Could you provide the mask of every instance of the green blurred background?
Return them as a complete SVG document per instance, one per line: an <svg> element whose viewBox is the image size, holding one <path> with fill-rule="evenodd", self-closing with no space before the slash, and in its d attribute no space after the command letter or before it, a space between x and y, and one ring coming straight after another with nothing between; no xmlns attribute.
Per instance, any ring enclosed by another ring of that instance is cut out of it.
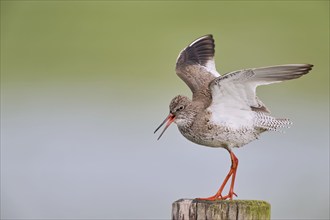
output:
<svg viewBox="0 0 330 220"><path fill-rule="evenodd" d="M259 88L259 95L276 116L291 118L295 124L285 134L275 133L266 134L258 141L236 151L240 160L236 190L240 199L260 199L269 201L272 205L272 218L329 218L329 1L140 1L2 1L1 6L1 218L170 218L171 203L179 198L208 196L216 191L230 164L229 157L225 151L198 147L184 139L173 126L158 143L152 132L168 113L168 102L177 94L191 95L189 89L175 74L174 68L176 58L181 50L196 38L205 34L213 34L216 42L216 62L218 71L222 74L236 69L291 63L310 63L316 65L311 73L296 81Z"/></svg>

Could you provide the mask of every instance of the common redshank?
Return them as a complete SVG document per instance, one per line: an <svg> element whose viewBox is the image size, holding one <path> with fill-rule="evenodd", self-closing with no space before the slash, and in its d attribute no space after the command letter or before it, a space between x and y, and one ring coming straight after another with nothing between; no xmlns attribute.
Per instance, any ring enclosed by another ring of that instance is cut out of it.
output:
<svg viewBox="0 0 330 220"><path fill-rule="evenodd" d="M207 198L198 198L204 200L219 200L232 199L234 195L237 196L234 190L234 185L238 164L238 160L232 150L235 147L239 148L258 138L260 134L266 131L277 131L279 128L286 127L291 124L290 120L285 118L276 118L270 115L270 111L268 109L256 95L256 87L260 85L265 85L298 78L306 74L312 69L313 65L309 64L290 64L246 69L230 72L222 76L216 70L214 59L215 47L214 40L212 35L205 35L195 40L180 52L176 64L176 73L188 86L192 92L192 100L185 96L179 95L172 99L169 106L170 113L157 129L154 133L166 123L165 127L158 138L159 139L172 122L176 123L181 134L189 140L195 143L205 146L225 149L229 152L231 159L231 167L229 172L215 195ZM228 194L222 195L224 188L231 177L231 182Z"/></svg>

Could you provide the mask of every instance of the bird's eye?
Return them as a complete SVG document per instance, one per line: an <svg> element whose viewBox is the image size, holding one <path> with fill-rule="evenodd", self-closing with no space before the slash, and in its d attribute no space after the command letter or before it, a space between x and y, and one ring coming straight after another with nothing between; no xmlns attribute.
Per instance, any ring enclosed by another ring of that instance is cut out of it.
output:
<svg viewBox="0 0 330 220"><path fill-rule="evenodd" d="M183 105L182 107L181 105L177 110L179 111L184 109Z"/></svg>

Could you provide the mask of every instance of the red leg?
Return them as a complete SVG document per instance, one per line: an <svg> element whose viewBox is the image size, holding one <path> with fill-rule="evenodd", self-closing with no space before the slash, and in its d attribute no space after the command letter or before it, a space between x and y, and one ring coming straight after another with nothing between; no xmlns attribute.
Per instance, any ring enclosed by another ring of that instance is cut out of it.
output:
<svg viewBox="0 0 330 220"><path fill-rule="evenodd" d="M232 199L233 195L237 196L234 192L234 185L236 174L238 164L238 160L237 158L232 151L229 151L230 153L232 163L231 168L223 182L219 189L215 195L207 198L197 198L201 200L206 200L213 201L219 199L219 200L223 200L228 199L226 198ZM226 185L230 177L232 177L229 193L228 195L224 196L222 196L222 192Z"/></svg>
<svg viewBox="0 0 330 220"><path fill-rule="evenodd" d="M232 167L230 168L234 170L233 171L231 183L229 192L227 196L222 197L222 199L227 199L228 197L231 201L233 197L233 195L237 196L234 192L234 186L236 174L237 169L238 165L238 160L236 156L235 156L233 152L230 152L232 163Z"/></svg>

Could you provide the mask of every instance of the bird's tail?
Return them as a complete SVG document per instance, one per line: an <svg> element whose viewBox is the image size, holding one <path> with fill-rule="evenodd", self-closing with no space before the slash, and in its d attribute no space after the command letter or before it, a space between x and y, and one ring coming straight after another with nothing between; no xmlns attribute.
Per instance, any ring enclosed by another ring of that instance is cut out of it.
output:
<svg viewBox="0 0 330 220"><path fill-rule="evenodd" d="M292 123L289 119L281 118L275 118L271 116L262 113L258 113L255 122L255 126L266 130L275 131L281 131L278 129L285 128L289 128Z"/></svg>

